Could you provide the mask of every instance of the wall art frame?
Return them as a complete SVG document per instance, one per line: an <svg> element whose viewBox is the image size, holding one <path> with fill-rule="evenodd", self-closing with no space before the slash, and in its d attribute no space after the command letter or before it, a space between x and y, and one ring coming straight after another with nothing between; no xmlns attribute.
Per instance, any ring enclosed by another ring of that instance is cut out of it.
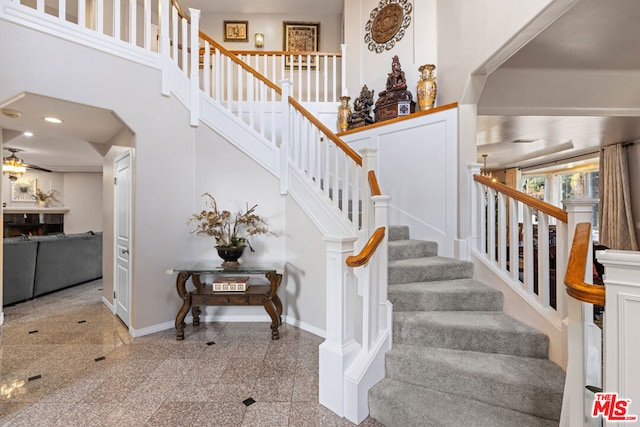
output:
<svg viewBox="0 0 640 427"><path fill-rule="evenodd" d="M249 42L248 34L249 36L249 21L243 20L223 20L224 36L224 42Z"/></svg>
<svg viewBox="0 0 640 427"><path fill-rule="evenodd" d="M18 202L36 202L37 181L36 178L23 177L11 183L11 201Z"/></svg>
<svg viewBox="0 0 640 427"><path fill-rule="evenodd" d="M300 59L297 55L293 55L293 61L290 56L285 56L285 67L297 69L301 67L304 69L315 69L317 66L315 55L308 58L306 53L318 52L320 44L320 22L305 22L283 21L283 50L286 52L300 52L305 54Z"/></svg>

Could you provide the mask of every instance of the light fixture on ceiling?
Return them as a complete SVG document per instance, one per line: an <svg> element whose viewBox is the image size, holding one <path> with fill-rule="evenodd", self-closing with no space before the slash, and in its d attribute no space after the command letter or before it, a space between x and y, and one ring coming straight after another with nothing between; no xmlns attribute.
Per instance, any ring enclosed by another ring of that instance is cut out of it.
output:
<svg viewBox="0 0 640 427"><path fill-rule="evenodd" d="M487 177L491 179L493 179L492 173L487 171L487 165L486 165L488 154L483 154L481 155L483 158L483 167L481 171L481 175Z"/></svg>
<svg viewBox="0 0 640 427"><path fill-rule="evenodd" d="M14 119L19 118L20 118L22 114L21 112L16 110L10 109L4 108L6 109L1 109L0 112L7 117Z"/></svg>
<svg viewBox="0 0 640 427"><path fill-rule="evenodd" d="M61 119L54 117L44 117L43 119L48 122L54 124L61 124L63 121Z"/></svg>
<svg viewBox="0 0 640 427"><path fill-rule="evenodd" d="M33 133L29 131L26 131L22 134L27 137L32 137L33 135Z"/></svg>
<svg viewBox="0 0 640 427"><path fill-rule="evenodd" d="M3 158L3 173L8 176L11 181L16 181L20 177L26 172L26 167L22 160L15 155L19 150L11 148L7 148L12 154L9 156Z"/></svg>
<svg viewBox="0 0 640 427"><path fill-rule="evenodd" d="M256 48L263 48L264 46L264 34L262 33L255 33L254 38L254 44Z"/></svg>

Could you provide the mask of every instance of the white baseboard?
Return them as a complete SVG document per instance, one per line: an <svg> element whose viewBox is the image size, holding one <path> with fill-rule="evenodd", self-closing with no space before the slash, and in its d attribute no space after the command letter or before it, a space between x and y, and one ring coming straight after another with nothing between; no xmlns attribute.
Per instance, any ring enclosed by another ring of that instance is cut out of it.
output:
<svg viewBox="0 0 640 427"><path fill-rule="evenodd" d="M4 323L4 312L0 312L0 325L3 325Z"/></svg>
<svg viewBox="0 0 640 427"><path fill-rule="evenodd" d="M115 314L115 309L114 305L110 302L103 296L102 299L101 297L103 303L109 310L111 312Z"/></svg>
<svg viewBox="0 0 640 427"><path fill-rule="evenodd" d="M270 318L266 315L242 315L238 316L224 315L209 315L201 316L201 323L208 322L258 322L271 323ZM175 327L175 321L173 320L139 329L129 328L129 332L132 337L139 337L167 330ZM326 338L326 331L296 319L283 316L283 323L289 324L296 327L323 338ZM184 320L186 324L192 324L193 320L192 315L187 315ZM111 306L104 298L103 301L107 306Z"/></svg>

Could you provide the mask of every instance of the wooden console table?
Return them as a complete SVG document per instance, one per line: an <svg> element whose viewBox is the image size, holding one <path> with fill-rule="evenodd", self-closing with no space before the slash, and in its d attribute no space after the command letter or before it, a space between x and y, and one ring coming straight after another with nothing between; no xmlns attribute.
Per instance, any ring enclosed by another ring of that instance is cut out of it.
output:
<svg viewBox="0 0 640 427"><path fill-rule="evenodd" d="M184 318L191 308L193 319L193 325L197 326L200 322L200 306L220 306L263 305L272 320L271 327L273 341L279 339L279 332L278 328L281 323L281 317L283 309L281 301L277 294L284 272L284 264L241 264L238 268L230 269L224 269L219 265L221 261L203 261L186 263L167 271L171 274L177 272L176 286L178 294L183 301L183 305L178 312L175 323L177 340L184 340ZM249 283L247 290L242 292L235 292L213 291L212 285L204 285L200 279L201 274L208 274L229 276L250 275L264 275L268 280L270 284L260 285L253 285ZM186 290L186 283L190 277L195 288L192 292Z"/></svg>

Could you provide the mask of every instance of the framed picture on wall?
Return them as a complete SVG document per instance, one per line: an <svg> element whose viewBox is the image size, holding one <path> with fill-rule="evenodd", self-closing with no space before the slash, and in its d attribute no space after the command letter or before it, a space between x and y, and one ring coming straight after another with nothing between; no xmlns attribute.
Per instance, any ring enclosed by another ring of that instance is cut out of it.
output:
<svg viewBox="0 0 640 427"><path fill-rule="evenodd" d="M249 26L249 21L238 21L224 20L224 41L237 42L248 42Z"/></svg>
<svg viewBox="0 0 640 427"><path fill-rule="evenodd" d="M11 201L22 202L36 202L36 190L37 182L35 178L22 178L11 182Z"/></svg>
<svg viewBox="0 0 640 427"><path fill-rule="evenodd" d="M313 52L318 52L320 43L320 22L299 22L283 21L283 50L287 52L299 52L303 54L301 59L295 55L293 57L293 64L290 56L286 56L285 65L287 67L309 69L307 68L315 69L317 65L315 56L307 58L307 54Z"/></svg>

